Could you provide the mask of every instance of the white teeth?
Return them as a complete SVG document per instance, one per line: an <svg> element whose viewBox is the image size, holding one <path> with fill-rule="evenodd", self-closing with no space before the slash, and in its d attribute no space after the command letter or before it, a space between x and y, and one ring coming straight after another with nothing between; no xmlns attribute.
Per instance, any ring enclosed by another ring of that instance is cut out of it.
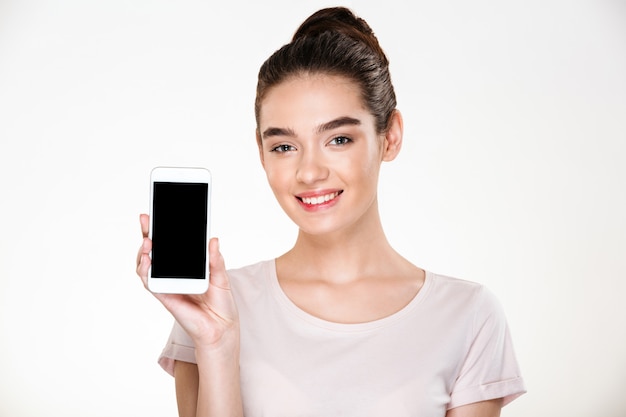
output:
<svg viewBox="0 0 626 417"><path fill-rule="evenodd" d="M331 200L337 197L339 193L338 192L334 192L334 193L327 194L322 196L314 197L309 198L307 197L302 198L302 200L305 204L314 205L322 204L323 203Z"/></svg>

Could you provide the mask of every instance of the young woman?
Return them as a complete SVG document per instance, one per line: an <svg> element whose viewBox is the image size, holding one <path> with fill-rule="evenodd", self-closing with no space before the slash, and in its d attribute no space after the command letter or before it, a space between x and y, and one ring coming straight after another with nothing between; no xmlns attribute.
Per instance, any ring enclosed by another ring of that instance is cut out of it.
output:
<svg viewBox="0 0 626 417"><path fill-rule="evenodd" d="M293 248L278 258L227 272L215 238L209 241L211 288L200 296L154 294L177 320L159 362L175 378L180 416L337 416L490 417L500 415L501 407L525 392L503 313L492 294L479 284L438 275L418 268L396 252L386 239L376 201L380 165L397 157L402 145L403 121L397 108L386 57L367 23L344 8L329 8L314 13L298 29L291 42L274 53L260 68L255 107L259 155L270 185L280 205L300 229ZM149 217L143 214L140 218L144 240L139 252L137 272L146 284L152 242L147 238Z"/></svg>

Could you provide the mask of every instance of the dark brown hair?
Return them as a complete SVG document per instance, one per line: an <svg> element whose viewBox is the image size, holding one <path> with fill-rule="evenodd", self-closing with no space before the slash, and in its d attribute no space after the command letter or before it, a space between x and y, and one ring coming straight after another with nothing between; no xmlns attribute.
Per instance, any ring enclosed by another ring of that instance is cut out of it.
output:
<svg viewBox="0 0 626 417"><path fill-rule="evenodd" d="M348 8L336 7L319 10L306 19L296 31L291 42L279 49L264 62L259 71L255 107L255 113L258 129L261 103L268 90L290 77L302 74L312 74L319 73L343 76L353 81L359 86L364 104L375 118L377 132L382 133L388 130L396 104L396 98L389 71L389 63L372 30L364 20L356 16Z"/></svg>

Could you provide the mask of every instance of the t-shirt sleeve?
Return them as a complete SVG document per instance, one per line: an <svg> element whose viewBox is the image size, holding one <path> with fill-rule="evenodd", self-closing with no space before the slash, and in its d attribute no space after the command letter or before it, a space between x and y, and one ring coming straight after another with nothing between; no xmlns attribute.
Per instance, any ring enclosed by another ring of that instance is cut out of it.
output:
<svg viewBox="0 0 626 417"><path fill-rule="evenodd" d="M158 362L161 367L172 376L174 375L174 364L176 360L191 363L196 363L195 352L195 348L192 340L177 322L175 322L169 336L168 340L159 357Z"/></svg>
<svg viewBox="0 0 626 417"><path fill-rule="evenodd" d="M526 392L513 347L512 340L504 312L498 300L488 289L482 287L477 297L477 302L471 335L469 340L467 353L453 388L448 409L472 403L499 398L503 398L503 405L507 404Z"/></svg>

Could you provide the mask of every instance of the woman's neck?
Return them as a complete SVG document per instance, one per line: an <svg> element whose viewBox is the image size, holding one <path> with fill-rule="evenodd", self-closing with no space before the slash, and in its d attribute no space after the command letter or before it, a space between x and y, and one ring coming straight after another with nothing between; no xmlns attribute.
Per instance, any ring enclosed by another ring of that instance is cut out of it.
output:
<svg viewBox="0 0 626 417"><path fill-rule="evenodd" d="M300 231L295 244L293 248L278 259L278 263L282 266L281 270L290 271L290 277L296 275L301 279L317 279L321 277L338 282L345 282L379 274L381 269L406 262L390 245L384 233L379 217L377 216L368 222L354 225L346 230L341 230L321 235L313 235Z"/></svg>
<svg viewBox="0 0 626 417"><path fill-rule="evenodd" d="M373 321L390 315L400 310L412 300L423 285L425 273L398 254L388 243L379 220L345 231L321 235L310 235L301 231L293 248L276 260L276 271L279 283L283 291L290 300L302 310L316 317L336 323L359 323Z"/></svg>

